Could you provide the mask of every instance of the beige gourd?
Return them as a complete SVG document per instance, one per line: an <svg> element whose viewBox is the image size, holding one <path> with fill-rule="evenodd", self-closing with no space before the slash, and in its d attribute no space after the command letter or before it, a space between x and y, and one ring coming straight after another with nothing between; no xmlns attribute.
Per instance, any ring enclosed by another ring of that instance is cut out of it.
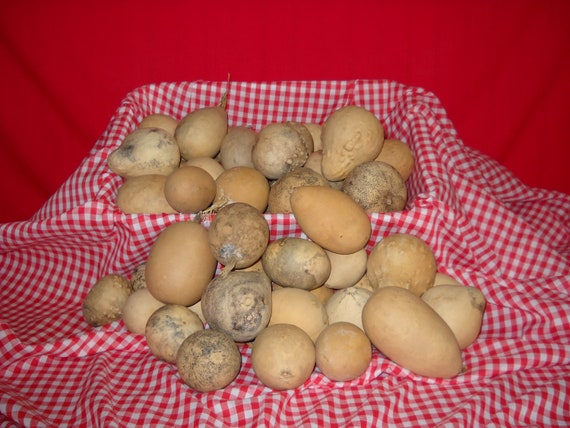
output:
<svg viewBox="0 0 570 428"><path fill-rule="evenodd" d="M354 167L362 163L374 160L381 151L384 140L384 129L377 117L370 111L362 107L354 105L350 105L335 110L325 121L322 127L321 134L323 156L322 161L322 173L330 181L342 181Z"/></svg>

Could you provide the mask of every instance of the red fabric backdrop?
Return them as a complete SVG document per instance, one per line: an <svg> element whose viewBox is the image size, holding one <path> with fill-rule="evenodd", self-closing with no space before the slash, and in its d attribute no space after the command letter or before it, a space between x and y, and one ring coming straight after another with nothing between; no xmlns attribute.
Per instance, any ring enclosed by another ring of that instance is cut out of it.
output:
<svg viewBox="0 0 570 428"><path fill-rule="evenodd" d="M23 220L31 216L80 164L106 126L113 113L127 93L143 84L167 81L222 80L247 81L368 78L397 80L407 85L423 87L438 96L464 143L497 159L529 185L570 193L570 55L570 2L563 0L522 0L462 2L444 1L319 1L291 0L286 2L178 1L27 1L3 0L0 5L0 222Z"/></svg>

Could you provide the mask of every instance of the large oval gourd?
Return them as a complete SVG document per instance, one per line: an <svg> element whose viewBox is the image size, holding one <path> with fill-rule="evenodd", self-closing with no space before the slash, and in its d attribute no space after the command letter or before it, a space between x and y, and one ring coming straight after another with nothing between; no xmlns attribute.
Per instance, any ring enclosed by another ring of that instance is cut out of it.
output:
<svg viewBox="0 0 570 428"><path fill-rule="evenodd" d="M371 224L368 215L355 201L341 191L332 187L316 186L303 186L294 190L291 196L291 208L297 222L304 233L312 240L325 249L340 254L349 254L357 252L366 246L370 238L371 232Z"/></svg>
<svg viewBox="0 0 570 428"><path fill-rule="evenodd" d="M450 378L459 374L463 370L462 363L461 350L453 332L445 322L430 306L409 290L399 287L384 287L377 290L368 300L363 308L362 317L364 330L376 348L394 362L418 375L436 378Z"/></svg>
<svg viewBox="0 0 570 428"><path fill-rule="evenodd" d="M169 225L161 232L151 248L146 264L145 277L148 291L157 299L163 302L188 306L192 305L199 301L204 290L213 277L218 263L209 249L208 232L201 224L189 221L184 221Z"/></svg>

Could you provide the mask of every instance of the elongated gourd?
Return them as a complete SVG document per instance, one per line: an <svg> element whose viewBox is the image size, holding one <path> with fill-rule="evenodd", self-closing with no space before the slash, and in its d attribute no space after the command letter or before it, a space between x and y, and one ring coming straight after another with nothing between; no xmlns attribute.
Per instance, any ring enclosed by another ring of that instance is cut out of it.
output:
<svg viewBox="0 0 570 428"><path fill-rule="evenodd" d="M297 222L304 233L312 240L325 249L340 254L350 254L360 250L366 246L370 238L371 232L371 225L369 217L363 209L347 195L335 188L320 186L303 186L294 190L291 196L291 208Z"/></svg>

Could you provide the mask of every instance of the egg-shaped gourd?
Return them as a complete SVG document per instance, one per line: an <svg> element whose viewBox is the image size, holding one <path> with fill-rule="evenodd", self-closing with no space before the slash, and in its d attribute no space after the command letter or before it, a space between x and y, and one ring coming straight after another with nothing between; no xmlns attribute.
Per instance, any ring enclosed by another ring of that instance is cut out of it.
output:
<svg viewBox="0 0 570 428"><path fill-rule="evenodd" d="M374 346L382 353L392 361L418 375L436 378L451 378L457 376L463 369L461 350L453 332L443 319L426 303L419 297L405 288L390 286L379 288L369 299L363 309L362 318L364 330Z"/></svg>
<svg viewBox="0 0 570 428"><path fill-rule="evenodd" d="M203 292L215 273L217 263L209 248L208 231L205 227L198 223L190 221L173 223L163 229L151 247L146 263L145 277L148 290L154 297L162 302L189 306L199 301Z"/></svg>
<svg viewBox="0 0 570 428"><path fill-rule="evenodd" d="M341 254L352 254L366 247L371 235L371 226L370 219L366 213L355 201L338 189L322 186L302 186L294 190L291 196L291 205L293 214L301 229L308 237L326 250Z"/></svg>

